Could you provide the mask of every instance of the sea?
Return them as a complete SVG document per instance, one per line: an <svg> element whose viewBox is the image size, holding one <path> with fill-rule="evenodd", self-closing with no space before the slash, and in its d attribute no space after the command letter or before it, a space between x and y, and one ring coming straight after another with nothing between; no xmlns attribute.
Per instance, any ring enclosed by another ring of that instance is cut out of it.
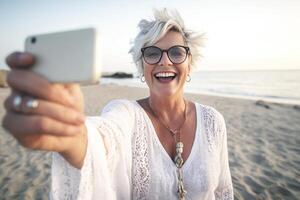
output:
<svg viewBox="0 0 300 200"><path fill-rule="evenodd" d="M199 71L191 73L191 81L186 83L184 91L191 93L239 98L258 100L262 100L274 102L300 105L300 70L260 70L258 71ZM136 87L147 87L145 83L142 83L138 77L133 78L118 79L110 78L101 78L101 84L115 84Z"/></svg>

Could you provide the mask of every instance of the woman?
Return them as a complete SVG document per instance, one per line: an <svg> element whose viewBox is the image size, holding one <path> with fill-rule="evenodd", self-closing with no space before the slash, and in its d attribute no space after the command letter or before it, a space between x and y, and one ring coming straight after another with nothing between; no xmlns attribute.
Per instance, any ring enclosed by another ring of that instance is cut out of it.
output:
<svg viewBox="0 0 300 200"><path fill-rule="evenodd" d="M186 100L183 95L183 88L186 81L190 81L190 73L199 54L197 50L201 41L201 35L186 31L182 20L177 12L170 13L165 9L154 13L155 19L151 21L142 20L139 25L141 30L137 37L131 50L133 59L142 75L142 81L146 82L149 88L149 97L135 101L123 100L115 100L109 103L103 110L101 116L84 118L82 93L77 85L69 85L53 84L25 69L34 63L33 57L25 53L14 53L6 59L12 70L8 77L8 82L12 89L12 95L6 100L5 105L7 112L2 124L24 147L53 151L52 178L52 187L51 198L56 199L212 199L233 199L233 191L228 161L226 128L223 116L213 108Z"/></svg>

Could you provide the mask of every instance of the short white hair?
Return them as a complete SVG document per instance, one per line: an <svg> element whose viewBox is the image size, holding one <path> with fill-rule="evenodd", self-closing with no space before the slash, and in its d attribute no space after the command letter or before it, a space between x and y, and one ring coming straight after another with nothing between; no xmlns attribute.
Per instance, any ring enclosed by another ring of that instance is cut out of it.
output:
<svg viewBox="0 0 300 200"><path fill-rule="evenodd" d="M191 30L187 30L184 24L184 22L177 10L173 10L171 11L165 8L160 10L155 9L153 10L154 16L154 20L150 21L143 19L139 22L138 26L140 29L140 31L136 37L131 48L129 52L132 54L133 61L136 65L139 74L143 74L143 65L141 48L153 45L163 37L170 31L174 31L178 32L182 35L186 45L190 48L191 55L191 61L190 65L191 71L197 67L195 65L197 60L201 57L200 49L203 43L203 35L205 34L200 34Z"/></svg>

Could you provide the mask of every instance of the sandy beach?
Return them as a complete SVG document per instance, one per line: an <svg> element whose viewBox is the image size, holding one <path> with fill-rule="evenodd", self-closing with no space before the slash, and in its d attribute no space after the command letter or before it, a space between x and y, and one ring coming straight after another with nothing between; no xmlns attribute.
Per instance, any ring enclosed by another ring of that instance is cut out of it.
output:
<svg viewBox="0 0 300 200"><path fill-rule="evenodd" d="M259 102L251 100L210 96L194 94L186 94L187 99L215 107L218 111L222 113L226 121L228 137L228 144L230 167L234 185L235 199L241 200L256 199L300 199L300 106L266 102ZM0 137L0 199L48 199L48 195L50 188L50 178L51 158L50 153L40 152L34 152L26 149L17 144L15 140L1 128ZM124 86L108 85L103 86L96 85L83 87L86 105L86 115L97 115L101 112L101 108L109 101L116 98L137 99L147 96L147 90L140 88L132 88ZM3 101L9 94L9 89L0 89L0 119L4 114Z"/></svg>

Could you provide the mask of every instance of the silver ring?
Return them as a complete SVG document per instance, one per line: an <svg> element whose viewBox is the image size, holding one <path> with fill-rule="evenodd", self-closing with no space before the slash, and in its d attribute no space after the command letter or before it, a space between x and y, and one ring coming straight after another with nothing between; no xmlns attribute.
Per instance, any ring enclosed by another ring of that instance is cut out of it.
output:
<svg viewBox="0 0 300 200"><path fill-rule="evenodd" d="M22 98L21 95L16 95L13 100L13 105L16 110L19 110L22 102Z"/></svg>
<svg viewBox="0 0 300 200"><path fill-rule="evenodd" d="M32 108L37 108L39 104L39 101L33 98L29 99L26 103L26 106L29 108L34 109Z"/></svg>

